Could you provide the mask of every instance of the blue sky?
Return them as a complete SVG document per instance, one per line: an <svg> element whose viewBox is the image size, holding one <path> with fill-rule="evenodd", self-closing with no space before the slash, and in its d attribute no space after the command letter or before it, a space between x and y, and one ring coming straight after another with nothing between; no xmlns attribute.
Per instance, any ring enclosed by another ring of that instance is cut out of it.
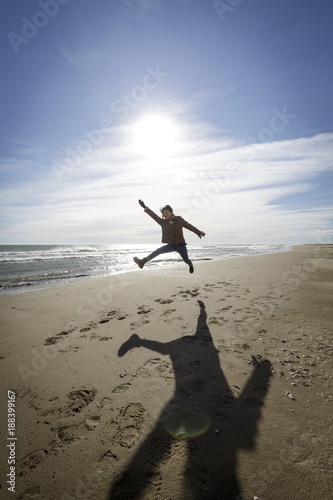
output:
<svg viewBox="0 0 333 500"><path fill-rule="evenodd" d="M227 0L223 1L189 0L15 0L5 0L0 7L2 72L1 91L1 217L0 244L30 244L159 243L159 228L143 213L136 201L141 197L155 212L165 203L171 204L176 212L207 233L204 243L315 243L332 242L333 142L333 73L331 52L333 4L328 0ZM199 243L195 234L187 233L189 243Z"/></svg>

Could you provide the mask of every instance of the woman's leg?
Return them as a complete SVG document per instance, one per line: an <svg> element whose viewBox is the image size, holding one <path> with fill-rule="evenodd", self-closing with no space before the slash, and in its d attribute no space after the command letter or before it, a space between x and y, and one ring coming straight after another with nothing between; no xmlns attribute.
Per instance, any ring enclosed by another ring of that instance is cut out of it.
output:
<svg viewBox="0 0 333 500"><path fill-rule="evenodd" d="M149 261L153 259L159 255L164 253L168 253L176 250L176 245L168 244L157 249L145 258L146 261Z"/></svg>
<svg viewBox="0 0 333 500"><path fill-rule="evenodd" d="M137 258L139 257L134 257L134 262L142 269L146 263L161 254L171 252L177 250L177 245L167 244L157 249L146 257L142 259Z"/></svg>
<svg viewBox="0 0 333 500"><path fill-rule="evenodd" d="M176 246L175 250L179 253L185 263L189 265L189 269L190 273L193 273L194 271L193 265L190 259L189 259L187 250L186 245L178 245L180 246Z"/></svg>
<svg viewBox="0 0 333 500"><path fill-rule="evenodd" d="M188 255L187 249L185 245L180 245L176 247L176 251L179 253L183 260L186 264L191 265L192 263L189 258Z"/></svg>
<svg viewBox="0 0 333 500"><path fill-rule="evenodd" d="M194 269L191 261L188 256L186 245L167 244L157 249L143 259L139 259L136 257L134 257L134 260L138 266L142 269L147 262L157 257L158 255L175 251L180 255L185 263L189 265L189 269L190 273L193 273Z"/></svg>

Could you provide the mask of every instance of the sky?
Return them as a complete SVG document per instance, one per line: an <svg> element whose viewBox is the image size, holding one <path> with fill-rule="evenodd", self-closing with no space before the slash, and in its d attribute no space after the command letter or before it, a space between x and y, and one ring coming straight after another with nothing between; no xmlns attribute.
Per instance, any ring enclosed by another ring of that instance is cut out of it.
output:
<svg viewBox="0 0 333 500"><path fill-rule="evenodd" d="M160 227L139 207L138 198L158 214L161 205L170 204L175 213L206 233L203 244L256 243L333 243L333 104L332 29L333 3L329 0L101 0L2 0L0 9L2 76L1 80L0 215L0 244L151 244L160 242ZM196 234L185 231L188 244L199 244Z"/></svg>

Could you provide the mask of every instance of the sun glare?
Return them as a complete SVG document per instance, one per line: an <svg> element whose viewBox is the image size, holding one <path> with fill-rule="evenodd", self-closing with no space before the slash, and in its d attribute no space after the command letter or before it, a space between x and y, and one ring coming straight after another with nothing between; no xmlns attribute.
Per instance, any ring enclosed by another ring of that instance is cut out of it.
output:
<svg viewBox="0 0 333 500"><path fill-rule="evenodd" d="M176 152L179 146L179 128L173 120L166 116L155 114L149 114L140 118L133 126L133 139L132 143L133 151L138 154L150 157L156 157L169 156Z"/></svg>

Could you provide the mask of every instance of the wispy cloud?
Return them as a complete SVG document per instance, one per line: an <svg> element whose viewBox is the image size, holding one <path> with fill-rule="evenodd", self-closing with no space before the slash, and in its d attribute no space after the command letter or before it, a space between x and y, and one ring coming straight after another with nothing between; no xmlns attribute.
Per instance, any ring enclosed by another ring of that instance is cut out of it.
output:
<svg viewBox="0 0 333 500"><path fill-rule="evenodd" d="M182 122L181 145L176 154L156 159L135 155L129 145L129 127L119 127L113 131L117 137L116 142L112 133L105 137L104 142L66 171L62 177L57 176L51 162L39 166L39 172L45 171L44 175L32 181L26 178L11 187L3 188L1 195L5 220L3 229L7 240L14 243L81 242L130 242L152 243L160 241L159 228L150 225L151 221L145 218L137 204L137 198L143 199L155 211L164 203L170 203L178 213L206 232L207 242L315 242L316 235L320 233L331 237L333 212L331 204L320 202L314 206L307 200L308 194L320 188L319 176L329 176L332 168L333 134L323 134L312 137L243 146L223 135L219 135L206 124ZM300 196L304 202L300 205L289 206L282 200L289 196ZM12 168L14 160L8 163L3 159L4 168ZM17 157L14 169L19 170L20 161ZM195 237L189 234L189 241L196 242ZM148 230L152 231L152 236L146 236Z"/></svg>
<svg viewBox="0 0 333 500"><path fill-rule="evenodd" d="M71 63L84 68L88 68L92 64L96 63L101 63L103 59L102 55L99 51L94 48L88 48L82 49L75 51L62 47L57 47L58 51Z"/></svg>
<svg viewBox="0 0 333 500"><path fill-rule="evenodd" d="M27 157L37 157L45 154L45 148L43 147L35 141L20 140L16 139L18 140L11 140L10 143L13 147L12 149L14 153L15 153L20 156Z"/></svg>
<svg viewBox="0 0 333 500"><path fill-rule="evenodd" d="M157 13L160 11L161 7L161 0L123 0L124 4L128 7L134 12L138 14L140 11L145 10L152 12Z"/></svg>

